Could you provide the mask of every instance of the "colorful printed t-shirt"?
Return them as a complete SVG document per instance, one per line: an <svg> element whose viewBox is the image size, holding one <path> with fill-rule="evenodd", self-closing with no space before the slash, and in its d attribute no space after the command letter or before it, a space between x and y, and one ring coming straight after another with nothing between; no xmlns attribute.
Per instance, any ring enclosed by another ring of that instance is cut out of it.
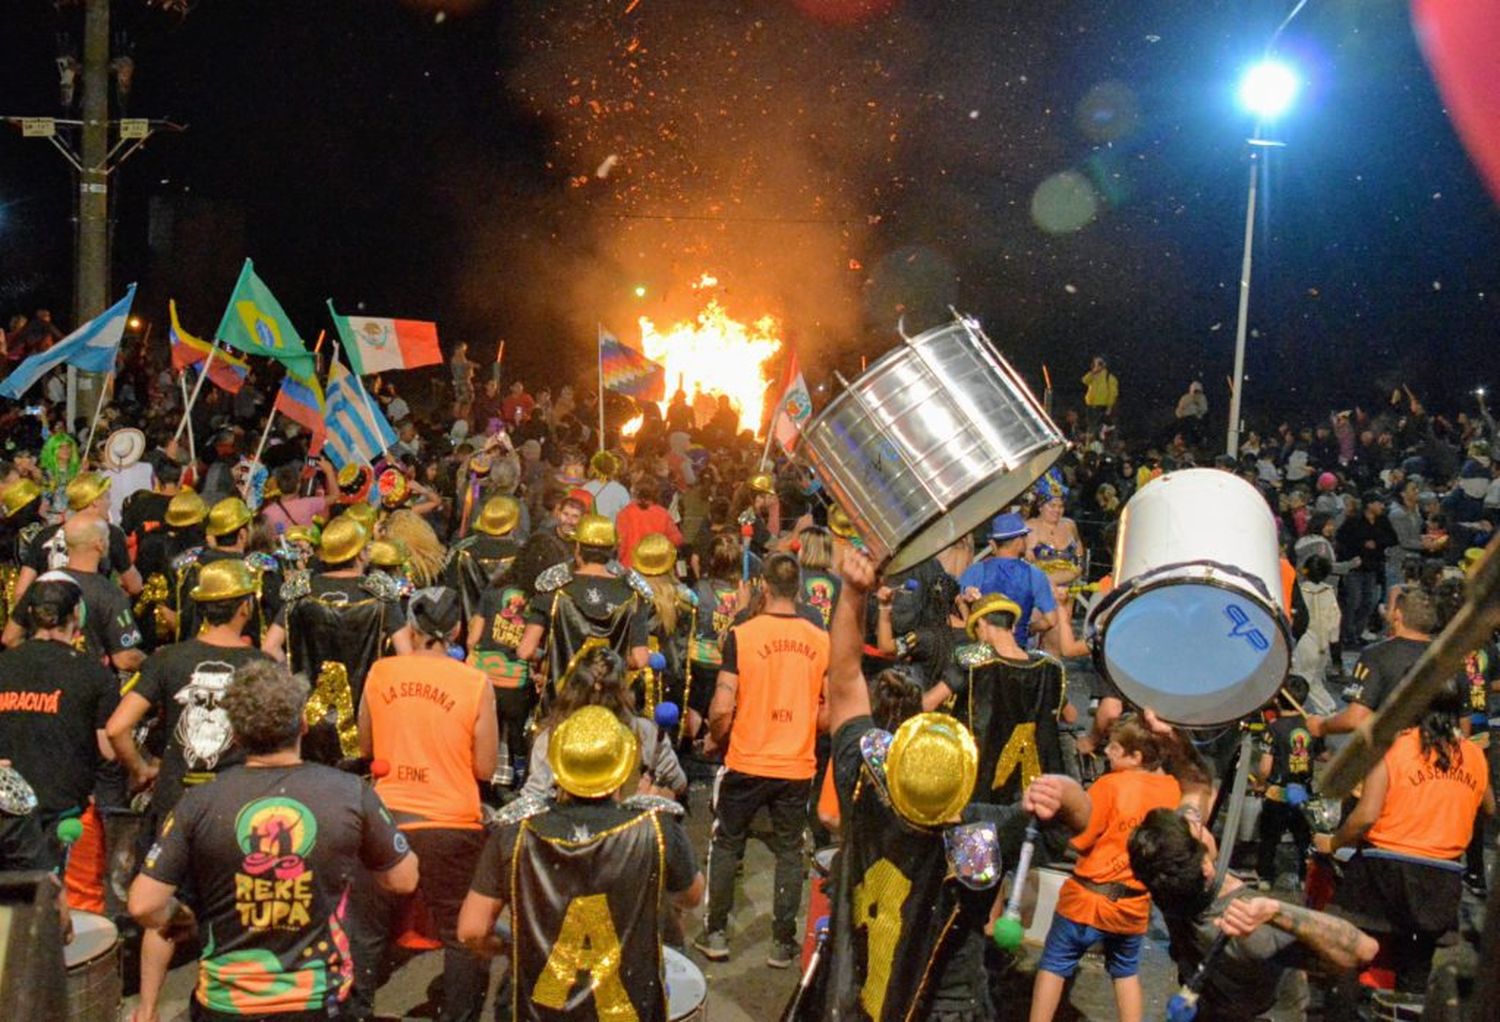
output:
<svg viewBox="0 0 1500 1022"><path fill-rule="evenodd" d="M326 1011L347 999L353 980L353 964L345 921L352 876L361 863L374 872L390 870L409 854L408 844L373 791L358 777L323 766L305 763L286 767L236 767L220 773L214 783L189 789L165 822L143 865L144 874L163 883L191 889L204 943L196 997L203 1009L231 1017Z"/></svg>

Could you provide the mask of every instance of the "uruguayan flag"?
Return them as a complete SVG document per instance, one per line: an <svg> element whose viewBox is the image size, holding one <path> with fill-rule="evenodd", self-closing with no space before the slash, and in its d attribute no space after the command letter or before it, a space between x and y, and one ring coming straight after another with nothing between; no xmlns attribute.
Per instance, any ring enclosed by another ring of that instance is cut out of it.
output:
<svg viewBox="0 0 1500 1022"><path fill-rule="evenodd" d="M51 371L61 365L72 365L85 372L106 373L114 370L116 357L137 286L132 283L122 299L99 316L83 325L47 350L24 359L0 384L0 396L17 399Z"/></svg>
<svg viewBox="0 0 1500 1022"><path fill-rule="evenodd" d="M396 436L391 426L362 385L359 378L343 366L341 362L334 361L325 395L326 405L325 419L327 430L324 452L338 469L347 464L371 464L386 449L396 443Z"/></svg>

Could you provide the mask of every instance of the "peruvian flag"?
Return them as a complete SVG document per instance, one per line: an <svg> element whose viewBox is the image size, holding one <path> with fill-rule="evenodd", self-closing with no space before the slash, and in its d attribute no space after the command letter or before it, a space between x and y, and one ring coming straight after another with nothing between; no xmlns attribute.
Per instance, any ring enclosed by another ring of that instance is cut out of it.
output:
<svg viewBox="0 0 1500 1022"><path fill-rule="evenodd" d="M785 384L773 418L772 427L776 439L787 452L791 453L800 435L801 428L811 415L813 404L793 348L789 355Z"/></svg>
<svg viewBox="0 0 1500 1022"><path fill-rule="evenodd" d="M337 313L330 300L328 306L353 369L357 375L368 375L441 363L442 357L438 341L436 322L356 316L343 316Z"/></svg>

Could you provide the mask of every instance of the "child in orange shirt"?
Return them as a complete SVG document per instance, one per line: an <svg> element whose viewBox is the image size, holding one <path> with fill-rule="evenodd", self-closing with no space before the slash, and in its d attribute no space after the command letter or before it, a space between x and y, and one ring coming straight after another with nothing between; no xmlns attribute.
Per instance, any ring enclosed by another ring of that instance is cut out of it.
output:
<svg viewBox="0 0 1500 1022"><path fill-rule="evenodd" d="M1143 1010L1138 960L1150 913L1150 896L1134 877L1129 864L1128 838L1147 813L1156 808L1178 808L1182 791L1176 778L1161 772L1161 753L1157 739L1136 714L1120 717L1111 727L1105 752L1111 769L1086 792L1076 781L1062 775L1045 775L1035 780L1023 796L1022 806L1042 821L1057 818L1075 833L1071 846L1082 854L1073 874L1062 887L1036 975L1030 1022L1051 1022L1066 986L1086 950L1102 940L1121 1022L1140 1022Z"/></svg>

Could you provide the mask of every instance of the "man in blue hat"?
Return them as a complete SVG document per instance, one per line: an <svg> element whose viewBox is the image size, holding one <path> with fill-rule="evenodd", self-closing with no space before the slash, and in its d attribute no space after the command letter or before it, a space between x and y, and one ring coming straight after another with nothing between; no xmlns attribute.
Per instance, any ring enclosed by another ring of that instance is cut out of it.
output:
<svg viewBox="0 0 1500 1022"><path fill-rule="evenodd" d="M997 515L992 521L989 534L990 556L970 566L960 578L961 600L970 605L981 596L999 592L1016 603L1020 610L1014 629L1015 640L1022 648L1026 648L1034 609L1050 621L1051 628L1058 625L1058 606L1050 580L1039 568L1024 559L1028 529L1021 515L1009 512Z"/></svg>

